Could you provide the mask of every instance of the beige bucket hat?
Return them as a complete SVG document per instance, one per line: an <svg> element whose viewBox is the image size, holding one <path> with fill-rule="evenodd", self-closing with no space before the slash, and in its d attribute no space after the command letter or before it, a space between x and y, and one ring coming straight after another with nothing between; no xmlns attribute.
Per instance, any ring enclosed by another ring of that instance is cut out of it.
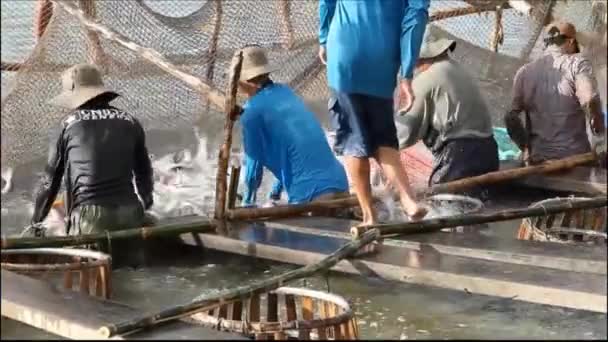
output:
<svg viewBox="0 0 608 342"><path fill-rule="evenodd" d="M432 28L426 27L425 33L419 56L419 59L427 59L436 57L440 55L447 50L453 51L456 46L456 41L449 39L439 37L432 32Z"/></svg>
<svg viewBox="0 0 608 342"><path fill-rule="evenodd" d="M243 54L242 64L240 78L241 81L247 81L261 75L270 73L276 71L278 68L275 66L270 65L265 51L262 47L256 46L247 46L241 50Z"/></svg>
<svg viewBox="0 0 608 342"><path fill-rule="evenodd" d="M71 109L76 109L90 100L100 95L108 93L114 95L112 99L120 95L104 86L100 70L96 66L89 64L76 64L65 71L62 75L62 91L60 94L49 101L50 104Z"/></svg>

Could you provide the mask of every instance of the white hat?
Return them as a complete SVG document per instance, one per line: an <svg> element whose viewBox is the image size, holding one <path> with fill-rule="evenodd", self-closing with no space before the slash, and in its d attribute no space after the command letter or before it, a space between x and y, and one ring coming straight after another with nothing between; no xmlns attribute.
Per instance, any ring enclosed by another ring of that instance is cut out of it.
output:
<svg viewBox="0 0 608 342"><path fill-rule="evenodd" d="M50 104L63 107L70 109L76 109L90 100L100 95L108 93L113 95L112 99L120 95L106 88L103 84L101 73L96 66L89 64L77 64L66 70L62 75L62 91L60 94L49 101Z"/></svg>
<svg viewBox="0 0 608 342"><path fill-rule="evenodd" d="M266 54L264 49L260 47L256 46L248 46L241 50L243 57L240 78L241 81L247 81L252 79L258 76L270 73L277 70L278 68L270 65Z"/></svg>
<svg viewBox="0 0 608 342"><path fill-rule="evenodd" d="M456 45L456 41L450 39L442 38L437 37L435 34L431 33L432 28L427 26L423 40L423 43L420 50L419 59L425 59L437 57L447 50L453 51Z"/></svg>

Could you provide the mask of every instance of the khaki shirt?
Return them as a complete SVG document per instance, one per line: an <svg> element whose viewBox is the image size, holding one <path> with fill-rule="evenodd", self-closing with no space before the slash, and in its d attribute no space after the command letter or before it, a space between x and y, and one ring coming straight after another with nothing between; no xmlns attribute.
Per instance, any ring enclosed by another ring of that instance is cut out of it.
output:
<svg viewBox="0 0 608 342"><path fill-rule="evenodd" d="M415 77L412 85L415 96L415 100L410 110L404 116L397 116L396 121L397 131L401 149L408 147L421 140L435 153L446 141L459 138L487 138L493 135L491 119L487 106L476 83L466 70L455 61L449 59L435 63L426 70Z"/></svg>
<svg viewBox="0 0 608 342"><path fill-rule="evenodd" d="M581 105L586 104L597 95L590 61L580 54L569 55L562 53L559 47L550 46L540 58L521 67L514 77L512 109L528 112L530 123L530 143L529 150L531 159L537 161L562 158L576 154L590 152L590 147L586 131L586 125L585 114Z"/></svg>

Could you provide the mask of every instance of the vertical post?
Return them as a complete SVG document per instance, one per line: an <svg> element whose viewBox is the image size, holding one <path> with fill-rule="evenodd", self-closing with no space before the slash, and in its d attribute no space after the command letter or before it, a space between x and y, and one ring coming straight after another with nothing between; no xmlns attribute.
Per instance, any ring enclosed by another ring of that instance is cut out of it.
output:
<svg viewBox="0 0 608 342"><path fill-rule="evenodd" d="M495 11L495 19L493 37L492 36L491 47L492 51L496 53L498 52L498 45L502 45L504 37L503 33L502 18L502 5L498 5Z"/></svg>
<svg viewBox="0 0 608 342"><path fill-rule="evenodd" d="M108 61L102 48L101 43L99 37L97 33L85 27L85 30L87 39L87 43L88 61L101 67L106 67ZM96 0L79 0L79 4L86 18L94 21L97 19L96 10Z"/></svg>
<svg viewBox="0 0 608 342"><path fill-rule="evenodd" d="M215 20L213 33L211 39L207 53L205 63L208 63L206 74L206 78L207 84L211 85L213 84L214 72L216 61L216 57L223 15L222 0L214 0L215 8ZM206 115L205 114L209 112L209 108L210 102L208 97L204 97L204 107L205 109L199 118L196 126L200 131L203 128Z"/></svg>
<svg viewBox="0 0 608 342"><path fill-rule="evenodd" d="M242 52L239 51L232 59L229 76L229 80L227 88L224 108L226 116L224 130L224 141L219 151L217 176L216 183L216 196L215 211L214 215L217 220L222 220L225 218L228 165L232 140L232 132L235 120L237 89L240 76L242 61Z"/></svg>
<svg viewBox="0 0 608 342"><path fill-rule="evenodd" d="M39 40L44 34L52 16L54 11L53 3L49 0L37 0L35 9L34 26L34 33L36 40Z"/></svg>
<svg viewBox="0 0 608 342"><path fill-rule="evenodd" d="M283 47L287 49L291 49L294 44L294 37L293 26L290 20L290 0L281 0L275 3L279 6L279 18L281 23L281 27L282 35L285 35L286 39L285 44L284 42Z"/></svg>
<svg viewBox="0 0 608 342"><path fill-rule="evenodd" d="M227 209L230 210L235 208L236 204L238 189L240 174L240 167L231 166L230 181L228 186L228 190Z"/></svg>

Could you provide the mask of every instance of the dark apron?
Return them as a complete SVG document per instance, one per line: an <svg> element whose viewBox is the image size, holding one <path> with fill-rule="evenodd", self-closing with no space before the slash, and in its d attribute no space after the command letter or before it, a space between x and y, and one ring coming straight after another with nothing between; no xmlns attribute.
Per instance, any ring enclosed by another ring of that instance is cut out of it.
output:
<svg viewBox="0 0 608 342"><path fill-rule="evenodd" d="M446 142L437 150L433 152L434 159L432 172L429 178L429 186L452 181L468 177L476 176L499 170L498 146L493 136L486 138L472 138L456 139Z"/></svg>

